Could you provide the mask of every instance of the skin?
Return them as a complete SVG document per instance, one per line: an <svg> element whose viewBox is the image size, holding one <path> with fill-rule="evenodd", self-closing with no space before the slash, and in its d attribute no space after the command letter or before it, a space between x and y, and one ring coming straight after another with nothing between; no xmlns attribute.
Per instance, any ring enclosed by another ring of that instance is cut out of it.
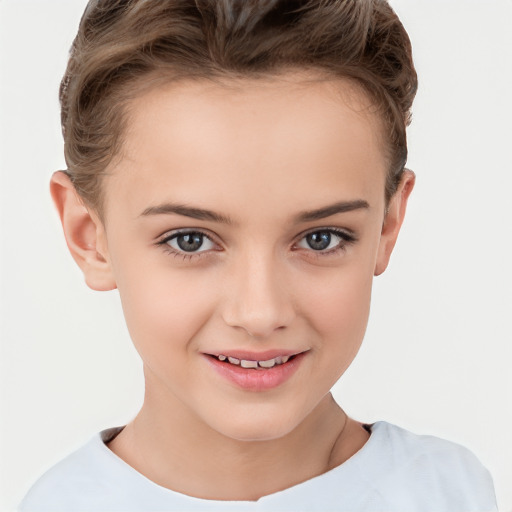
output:
<svg viewBox="0 0 512 512"><path fill-rule="evenodd" d="M330 389L352 362L361 344L367 324L373 276L384 272L404 217L406 204L415 179L408 170L389 206L384 203L384 185L387 167L380 119L370 112L368 99L348 82L305 79L304 75L288 73L279 77L212 84L208 82L177 83L147 93L132 102L122 150L103 184L106 198L103 218L83 205L65 173L54 174L51 187L70 250L83 271L87 284L96 291L118 288L131 337L143 361L146 386L145 401L139 414L108 446L120 457L157 484L197 497L225 500L253 500L309 479L343 463L363 446L369 436L360 424L348 418L331 396ZM214 371L208 355L232 350L305 352L292 376L274 389L258 390L240 388ZM183 228L208 235L198 253L184 253L170 237ZM214 212L224 220L195 218L177 213L158 213L157 207L171 203ZM303 213L356 200L368 206L305 221ZM312 249L305 235L312 232L325 234L329 228L350 234L350 242L333 233L327 250Z"/></svg>

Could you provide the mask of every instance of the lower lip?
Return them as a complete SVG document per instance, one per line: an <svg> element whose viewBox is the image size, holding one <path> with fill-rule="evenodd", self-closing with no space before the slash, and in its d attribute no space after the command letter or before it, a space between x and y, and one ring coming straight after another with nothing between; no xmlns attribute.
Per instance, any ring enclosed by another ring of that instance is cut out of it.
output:
<svg viewBox="0 0 512 512"><path fill-rule="evenodd" d="M296 371L304 358L306 353L301 353L286 363L275 366L269 369L246 369L239 366L228 363L222 362L215 358L210 356L205 356L209 363L220 375L241 388L253 391L263 391L276 388L286 382Z"/></svg>

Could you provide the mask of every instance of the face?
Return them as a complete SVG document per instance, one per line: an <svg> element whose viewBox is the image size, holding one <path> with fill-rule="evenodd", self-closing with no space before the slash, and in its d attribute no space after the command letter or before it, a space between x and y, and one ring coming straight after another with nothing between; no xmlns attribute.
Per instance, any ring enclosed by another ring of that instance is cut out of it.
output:
<svg viewBox="0 0 512 512"><path fill-rule="evenodd" d="M148 396L160 407L237 440L277 439L294 429L317 408L357 354L367 325L373 274L379 263L384 215L384 182L387 168L379 121L367 111L367 99L345 82L306 82L292 74L270 80L248 80L224 84L180 83L149 92L132 103L122 154L105 182L105 228L98 242L119 292L131 337L143 360Z"/></svg>

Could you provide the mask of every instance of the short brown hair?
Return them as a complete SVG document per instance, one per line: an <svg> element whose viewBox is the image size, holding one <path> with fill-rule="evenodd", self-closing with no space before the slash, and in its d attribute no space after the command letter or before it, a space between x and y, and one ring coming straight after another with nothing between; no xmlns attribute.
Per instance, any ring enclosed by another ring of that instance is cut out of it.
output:
<svg viewBox="0 0 512 512"><path fill-rule="evenodd" d="M112 159L120 151L126 102L142 87L147 87L162 77L167 80L230 77L242 78L275 75L288 68L317 70L330 76L355 80L364 90L377 108L384 122L389 153L389 169L385 192L387 202L396 190L407 158L406 126L410 123L410 110L417 88L417 78L413 63L410 40L399 19L386 0L91 0L85 11L71 49L69 62L60 87L61 115L68 172L78 192L86 203L101 213L101 178Z"/></svg>

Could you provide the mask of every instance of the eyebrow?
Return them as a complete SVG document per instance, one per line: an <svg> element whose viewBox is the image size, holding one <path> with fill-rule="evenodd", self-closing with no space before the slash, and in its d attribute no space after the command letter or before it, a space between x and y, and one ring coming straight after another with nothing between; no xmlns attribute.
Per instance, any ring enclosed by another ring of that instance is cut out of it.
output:
<svg viewBox="0 0 512 512"><path fill-rule="evenodd" d="M181 204L169 203L165 203L160 205L146 208L140 216L149 216L156 215L175 214L184 216L199 220L204 220L227 224L234 224L231 218L222 214L209 210L195 207L191 207ZM355 200L351 201L345 201L339 202L317 209L308 211L304 211L298 214L295 219L297 223L319 220L341 213L344 213L360 209L369 209L369 203L364 200Z"/></svg>
<svg viewBox="0 0 512 512"><path fill-rule="evenodd" d="M301 212L297 217L297 222L308 222L323 219L340 213L344 213L360 209L369 209L370 207L369 203L364 200L354 200L352 201L348 201L338 202L328 206L313 210Z"/></svg>
<svg viewBox="0 0 512 512"><path fill-rule="evenodd" d="M167 214L175 214L184 216L199 220L204 220L227 224L233 224L233 221L227 216L206 209L191 207L182 204L166 203L156 206L150 207L144 210L140 216L162 215Z"/></svg>

